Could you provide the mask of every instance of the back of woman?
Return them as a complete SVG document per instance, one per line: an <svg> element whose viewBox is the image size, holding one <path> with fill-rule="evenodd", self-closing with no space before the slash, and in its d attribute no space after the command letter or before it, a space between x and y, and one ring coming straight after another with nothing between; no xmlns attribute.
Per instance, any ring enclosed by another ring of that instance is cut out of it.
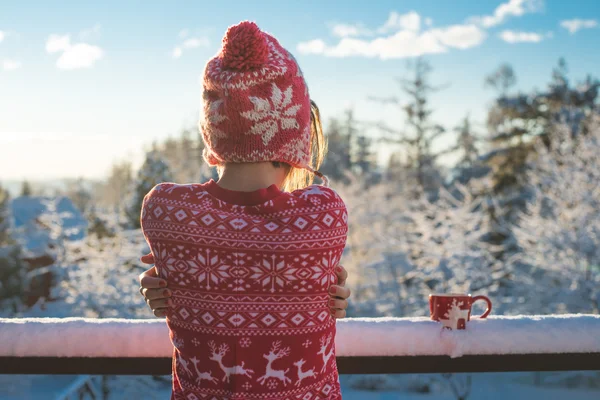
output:
<svg viewBox="0 0 600 400"><path fill-rule="evenodd" d="M335 322L328 309L328 287L337 280L333 268L337 265L345 244L347 228L347 216L344 204L332 189L315 186L289 193L281 192L274 186L264 190L248 193L226 191L212 181L203 185L186 185L164 184L157 186L146 198L142 219L143 229L152 250L160 276L168 282L174 304L166 318L175 350L174 373L174 398L185 398L236 399L339 399L340 395L334 352Z"/></svg>
<svg viewBox="0 0 600 400"><path fill-rule="evenodd" d="M223 40L223 48L206 66L203 84L204 113L200 125L205 146L204 157L207 163L218 168L220 179L202 184L161 183L144 198L141 221L144 234L153 254L159 276L168 282L173 303L166 317L173 346L173 399L273 399L341 399L335 356L335 321L329 310L329 287L336 282L335 268L341 258L347 235L347 210L341 198L330 188L311 184L320 164L324 155L323 137L317 108L310 100L306 83L294 57L272 37L248 21L229 28Z"/></svg>

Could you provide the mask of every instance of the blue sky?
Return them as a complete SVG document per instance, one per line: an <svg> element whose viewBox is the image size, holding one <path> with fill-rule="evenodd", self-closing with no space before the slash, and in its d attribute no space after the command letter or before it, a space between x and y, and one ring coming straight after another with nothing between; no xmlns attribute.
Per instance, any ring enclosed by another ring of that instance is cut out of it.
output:
<svg viewBox="0 0 600 400"><path fill-rule="evenodd" d="M451 86L432 97L436 120L450 129L469 112L481 124L494 93L483 87L483 79L501 63L509 62L516 71L519 89L528 90L545 86L559 57L567 58L571 79L580 79L599 70L600 54L597 49L600 37L600 0L477 0L329 1L305 0L301 2L249 1L208 2L198 1L144 2L140 1L62 2L2 1L0 5L0 179L45 179L71 176L102 177L113 161L126 158L139 162L147 144L196 124L200 98L199 79L206 61L218 51L225 28L242 20L254 20L296 55L308 82L312 97L320 106L325 119L341 115L346 107L352 107L360 120L384 120L394 125L403 122L396 110L368 101L368 95L386 96L400 94L394 79L406 75L406 60L423 54L433 66L432 82ZM450 136L438 144L449 145Z"/></svg>

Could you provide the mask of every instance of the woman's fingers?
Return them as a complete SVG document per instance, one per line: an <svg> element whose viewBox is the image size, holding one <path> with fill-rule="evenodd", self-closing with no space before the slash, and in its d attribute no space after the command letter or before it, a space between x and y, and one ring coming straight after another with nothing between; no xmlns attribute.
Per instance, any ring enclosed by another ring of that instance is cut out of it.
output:
<svg viewBox="0 0 600 400"><path fill-rule="evenodd" d="M155 262L154 257L152 253L149 253L149 254L142 256L140 259L141 262L147 264L154 264Z"/></svg>
<svg viewBox="0 0 600 400"><path fill-rule="evenodd" d="M345 286L345 283L348 275L346 270L345 269L342 265L338 265L335 269L335 272L337 276L337 281L339 286Z"/></svg>
<svg viewBox="0 0 600 400"><path fill-rule="evenodd" d="M147 303L150 308L154 310L157 309L169 308L171 306L172 302L170 299L166 298L160 298L162 299L157 299L151 300L147 299Z"/></svg>
<svg viewBox="0 0 600 400"><path fill-rule="evenodd" d="M330 299L329 302L329 306L332 311L334 311L337 309L343 309L345 310L348 306L348 301L344 299Z"/></svg>
<svg viewBox="0 0 600 400"><path fill-rule="evenodd" d="M163 308L164 309L158 309L152 310L154 315L159 318L166 317L167 313L167 309Z"/></svg>
<svg viewBox="0 0 600 400"><path fill-rule="evenodd" d="M332 285L329 290L330 294L330 297L333 298L347 299L350 297L351 293L350 289L346 287L337 285Z"/></svg>
<svg viewBox="0 0 600 400"><path fill-rule="evenodd" d="M334 310L332 311L332 315L333 317L338 319L345 318L346 316L346 310L342 309L340 310Z"/></svg>
<svg viewBox="0 0 600 400"><path fill-rule="evenodd" d="M160 278L159 278L155 267L151 267L151 268L145 271L139 275L140 286L147 289L156 288L163 288L167 286L167 282Z"/></svg>
<svg viewBox="0 0 600 400"><path fill-rule="evenodd" d="M172 296L171 290L167 289L148 289L144 288L141 292L142 292L142 294L145 298L147 300L166 299Z"/></svg>

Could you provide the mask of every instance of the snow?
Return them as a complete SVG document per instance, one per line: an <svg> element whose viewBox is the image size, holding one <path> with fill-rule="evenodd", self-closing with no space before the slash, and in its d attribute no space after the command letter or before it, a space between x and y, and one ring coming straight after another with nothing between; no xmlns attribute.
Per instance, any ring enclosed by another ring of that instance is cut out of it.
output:
<svg viewBox="0 0 600 400"><path fill-rule="evenodd" d="M338 356L412 356L445 355L456 357L464 355L493 354L581 353L600 352L600 315L573 315L527 316L497 316L484 319L473 319L467 323L467 329L453 331L441 328L440 324L423 317L417 318L353 318L337 321L338 333L336 339L336 351Z"/></svg>
<svg viewBox="0 0 600 400"><path fill-rule="evenodd" d="M85 218L68 197L59 197L53 198L49 197L21 196L12 200L10 205L15 238L23 247L26 254L33 257L45 254L49 246L55 244L61 239L70 240L79 240L85 238L87 227L87 222Z"/></svg>
<svg viewBox="0 0 600 400"><path fill-rule="evenodd" d="M474 319L467 324L467 329L454 331L443 329L441 324L422 317L414 318L349 318L337 321L336 351L338 356L421 356L444 355L458 357L463 355L494 354L581 353L600 352L600 315L551 315L547 316L497 316L482 320ZM1 318L0 323L0 356L43 357L172 357L172 348L165 321L152 319L134 320L112 318L100 319L70 318L33 318L9 319Z"/></svg>

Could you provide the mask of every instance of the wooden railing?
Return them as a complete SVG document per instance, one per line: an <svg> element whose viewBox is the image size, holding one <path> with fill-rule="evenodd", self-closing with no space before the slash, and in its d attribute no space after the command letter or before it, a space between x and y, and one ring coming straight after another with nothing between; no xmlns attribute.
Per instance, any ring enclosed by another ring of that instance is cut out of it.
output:
<svg viewBox="0 0 600 400"><path fill-rule="evenodd" d="M390 374L469 373L535 371L569 371L600 370L600 352L592 353L494 355L478 355L453 358L446 356L393 356L371 357L367 356L347 357L336 357L339 374ZM100 358L76 357L72 358L60 357L0 357L0 374L61 374L76 375L80 374L93 375L171 375L171 358L147 357L106 357Z"/></svg>
<svg viewBox="0 0 600 400"><path fill-rule="evenodd" d="M338 333L336 337L337 364L340 374L454 373L471 372L556 371L600 370L600 315L565 315L559 316L497 317L469 322L465 331L444 331L440 325L425 318L346 319L338 321ZM168 338L166 323L160 320L86 319L69 318L65 319L0 319L0 374L154 375L171 375L171 361L172 345Z"/></svg>

